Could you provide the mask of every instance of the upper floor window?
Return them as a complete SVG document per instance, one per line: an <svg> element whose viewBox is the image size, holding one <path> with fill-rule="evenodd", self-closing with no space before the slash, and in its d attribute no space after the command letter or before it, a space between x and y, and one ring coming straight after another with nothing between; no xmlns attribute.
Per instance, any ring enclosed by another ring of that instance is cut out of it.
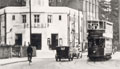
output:
<svg viewBox="0 0 120 69"><path fill-rule="evenodd" d="M52 15L48 15L48 23L52 23Z"/></svg>
<svg viewBox="0 0 120 69"><path fill-rule="evenodd" d="M62 0L58 0L58 2L62 2Z"/></svg>
<svg viewBox="0 0 120 69"><path fill-rule="evenodd" d="M34 21L35 23L39 23L40 21L40 16L38 15L34 15Z"/></svg>
<svg viewBox="0 0 120 69"><path fill-rule="evenodd" d="M12 20L15 20L15 15L13 15L12 18Z"/></svg>
<svg viewBox="0 0 120 69"><path fill-rule="evenodd" d="M22 15L22 23L26 23L26 15Z"/></svg>
<svg viewBox="0 0 120 69"><path fill-rule="evenodd" d="M53 2L53 0L49 0L49 2Z"/></svg>
<svg viewBox="0 0 120 69"><path fill-rule="evenodd" d="M62 20L62 16L60 14L59 16L59 20Z"/></svg>

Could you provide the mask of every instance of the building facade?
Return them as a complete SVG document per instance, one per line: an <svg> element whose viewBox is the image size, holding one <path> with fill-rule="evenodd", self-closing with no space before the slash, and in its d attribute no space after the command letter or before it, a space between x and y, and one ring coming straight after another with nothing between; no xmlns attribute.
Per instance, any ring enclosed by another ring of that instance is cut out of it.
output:
<svg viewBox="0 0 120 69"><path fill-rule="evenodd" d="M51 49L51 50L55 49L56 46L75 46L79 43L82 43L82 28L83 17L82 12L77 10L66 7L49 7L47 2L46 1L48 0L41 0L42 2L42 3L40 2L38 3L39 0L31 0L31 12L30 10L29 3L26 3L26 6L22 7L6 7L1 9L0 12L0 28L1 28L0 32L0 36L1 40L0 42L1 44L16 45L20 45L25 46L29 44L27 43L31 43L34 47L35 45L37 49L42 50L47 50ZM27 2L29 2L28 0Z"/></svg>
<svg viewBox="0 0 120 69"><path fill-rule="evenodd" d="M45 6L58 7L67 7L72 8L77 10L82 11L83 15L83 29L82 29L84 33L82 34L83 36L82 35L83 39L82 38L83 43L82 43L84 47L87 42L87 23L85 23L89 20L99 20L99 0L44 0L47 2L45 4L48 4ZM9 0L9 5L13 6L12 5L11 3L13 3L17 5L18 7L18 5L21 6L19 5L23 6L28 5L25 3L29 3L24 0L13 0L15 1L11 0L14 2L12 2ZM35 1L40 4L40 1L42 4L40 5L43 5L44 3L41 2L42 0L36 0L33 2L31 3L35 3ZM2 3L4 0L1 0ZM4 1L5 5L8 5L5 3ZM20 2L15 2L18 1ZM17 4L18 3L20 4Z"/></svg>
<svg viewBox="0 0 120 69"><path fill-rule="evenodd" d="M76 9L82 11L83 15L84 19L83 17L84 21L84 30L83 37L85 38L82 40L86 42L87 40L86 36L87 38L87 32L86 28L87 28L86 22L89 20L98 20L99 18L99 0L49 0L49 5L52 6L65 6Z"/></svg>

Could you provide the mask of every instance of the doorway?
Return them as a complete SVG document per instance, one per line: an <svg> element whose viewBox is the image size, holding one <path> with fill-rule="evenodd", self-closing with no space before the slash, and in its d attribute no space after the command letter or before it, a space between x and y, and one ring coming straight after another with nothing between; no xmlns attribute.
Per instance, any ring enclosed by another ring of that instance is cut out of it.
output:
<svg viewBox="0 0 120 69"><path fill-rule="evenodd" d="M51 49L54 50L56 49L56 46L58 46L58 34L51 34L51 42L52 40L51 45Z"/></svg>
<svg viewBox="0 0 120 69"><path fill-rule="evenodd" d="M31 34L31 45L36 47L36 49L41 50L42 42L42 35L40 34Z"/></svg>
<svg viewBox="0 0 120 69"><path fill-rule="evenodd" d="M22 45L22 34L15 34L15 45Z"/></svg>

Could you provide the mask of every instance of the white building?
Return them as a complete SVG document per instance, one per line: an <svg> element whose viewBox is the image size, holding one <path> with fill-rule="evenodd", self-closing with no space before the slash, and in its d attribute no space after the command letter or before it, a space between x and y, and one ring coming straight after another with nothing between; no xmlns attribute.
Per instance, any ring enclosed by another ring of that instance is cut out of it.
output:
<svg viewBox="0 0 120 69"><path fill-rule="evenodd" d="M0 9L0 32L1 44L16 45L20 45L25 46L23 45L28 45L28 42L30 42L30 33L31 35L31 44L37 47L37 49L44 50L54 49L55 47L60 45L67 46L71 45L72 46L77 44L79 40L79 43L83 43L81 42L82 36L82 28L83 30L82 24L83 26L82 21L83 19L82 12L77 10L66 7L49 7L48 4L48 0L31 0L31 14L30 11L29 2L28 0L26 6L22 7L6 7L2 9ZM31 16L31 34L30 31L30 14ZM79 34L78 32L79 30Z"/></svg>

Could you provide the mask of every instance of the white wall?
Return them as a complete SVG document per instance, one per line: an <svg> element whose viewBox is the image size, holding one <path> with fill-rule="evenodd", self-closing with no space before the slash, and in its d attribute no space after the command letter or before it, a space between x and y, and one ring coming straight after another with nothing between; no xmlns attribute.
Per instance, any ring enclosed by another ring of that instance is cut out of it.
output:
<svg viewBox="0 0 120 69"><path fill-rule="evenodd" d="M63 7L58 9L58 8L56 8L54 9L54 7L52 8L52 7L48 8L48 12L47 9L45 9L39 12L37 11L36 13L34 9L34 12L33 11L31 16L32 16L32 19L31 20L32 20L32 27L35 25L39 24L40 25L43 24L44 26L42 29L41 27L38 28L32 28L32 34L37 34L38 33L38 34L42 34L42 50L46 50L47 49L48 51L47 38L51 38L51 34L58 34L58 40L59 38L62 38L63 41L63 44L64 46L68 46L68 22L69 22L68 20L68 14L70 14L71 17L73 17L75 13L76 16L75 16L75 26L77 27L75 29L76 29L76 35L78 33L78 30L77 29L78 29L78 11L77 10L71 9L70 8L64 8ZM7 39L7 44L11 44L11 45L14 45L15 44L15 34L20 33L22 34L22 38L23 40L22 40L22 45L27 45L29 41L30 42L30 28L29 28L29 22L30 20L29 20L30 18L29 18L29 14L27 8L26 9L25 8L23 9L23 8L21 8L23 10L23 12L22 11L18 12L18 10L16 12L15 11L13 12L13 10L11 10L11 8L7 8L8 10L7 10L7 32L9 32L12 27L12 31L9 34L7 34L7 38L10 38L10 39ZM34 23L34 16L35 14L40 15L40 23L37 23L38 24ZM27 23L26 24L22 23L22 15L26 14L27 17ZM52 23L47 23L47 17L48 17L48 15L52 15L53 18L52 18L53 20L52 20ZM81 22L82 18L83 18L82 13L80 12L80 28L82 30L82 25L84 25L82 24L82 21ZM12 20L12 16L15 15L15 21ZM61 15L62 19L61 21L59 20L59 15ZM82 38L82 34L81 33L82 33L82 31L80 31L80 38ZM26 27L24 28L24 25L28 25L28 27ZM72 23L72 21L70 21L70 24ZM54 9L55 11L51 10ZM14 7L13 9L15 9ZM56 11L55 9L57 9ZM61 8L62 10L60 10ZM82 41L82 39L80 39ZM19 9L20 10L20 8ZM18 9L18 8L17 9ZM38 9L39 10L39 9ZM60 11L59 11L60 10ZM57 12L58 11L58 12ZM59 42L59 41L58 42ZM58 44L59 44L59 43Z"/></svg>

